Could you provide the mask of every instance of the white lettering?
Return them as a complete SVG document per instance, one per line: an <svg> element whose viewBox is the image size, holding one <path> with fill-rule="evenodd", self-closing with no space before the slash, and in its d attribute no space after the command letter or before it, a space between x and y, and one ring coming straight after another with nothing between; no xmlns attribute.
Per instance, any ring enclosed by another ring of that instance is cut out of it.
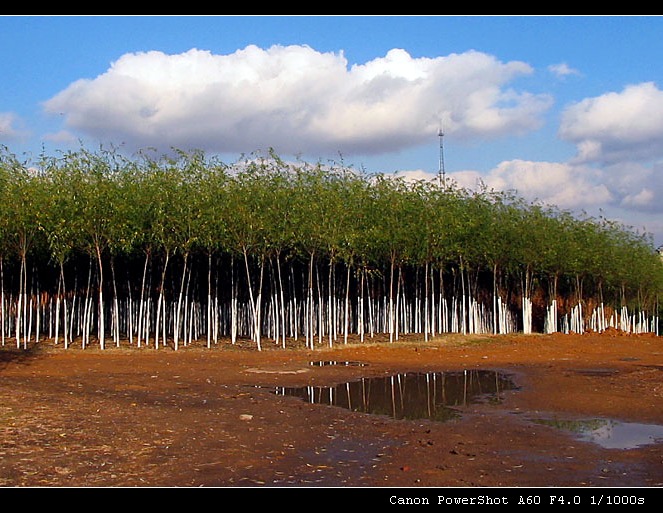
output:
<svg viewBox="0 0 663 513"><path fill-rule="evenodd" d="M406 497L390 496L389 500L390 504L401 505L429 505L430 503L428 498L424 497Z"/></svg>
<svg viewBox="0 0 663 513"><path fill-rule="evenodd" d="M454 497L438 496L438 505L507 505L508 501L507 497L494 497L482 495L477 497Z"/></svg>

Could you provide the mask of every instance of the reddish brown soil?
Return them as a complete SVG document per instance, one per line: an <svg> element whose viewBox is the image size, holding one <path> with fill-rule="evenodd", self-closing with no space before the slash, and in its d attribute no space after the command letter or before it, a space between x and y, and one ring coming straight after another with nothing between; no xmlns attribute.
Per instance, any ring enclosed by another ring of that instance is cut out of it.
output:
<svg viewBox="0 0 663 513"><path fill-rule="evenodd" d="M178 349L63 349L44 342L31 351L0 349L0 486L37 487L263 487L619 487L663 487L663 442L632 449L608 449L580 439L568 431L533 422L537 418L583 419L602 418L663 425L663 337L623 334L613 331L602 334L462 337L446 335L428 343L409 340L392 343L351 344L313 350L272 348L269 341L260 352L245 345L191 346ZM273 385L331 385L358 378L410 371L450 371L467 369L490 369L511 372L521 389L506 393L501 405L482 404L465 407L460 418L451 421L401 420L306 402L273 394ZM310 366L316 360L363 362L364 366Z"/></svg>

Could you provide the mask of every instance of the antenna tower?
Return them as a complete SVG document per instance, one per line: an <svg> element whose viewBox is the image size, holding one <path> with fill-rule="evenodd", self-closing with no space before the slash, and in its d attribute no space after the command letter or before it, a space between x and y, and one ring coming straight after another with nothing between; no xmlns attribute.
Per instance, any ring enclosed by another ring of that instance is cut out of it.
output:
<svg viewBox="0 0 663 513"><path fill-rule="evenodd" d="M442 187L446 186L446 180L444 162L443 140L444 134L442 129L440 128L438 132L439 142L439 168L438 175L439 185Z"/></svg>

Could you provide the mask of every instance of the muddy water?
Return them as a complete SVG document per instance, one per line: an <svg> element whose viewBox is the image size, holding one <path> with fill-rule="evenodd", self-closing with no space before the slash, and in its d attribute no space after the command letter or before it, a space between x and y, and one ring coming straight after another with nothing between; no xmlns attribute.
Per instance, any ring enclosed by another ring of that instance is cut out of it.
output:
<svg viewBox="0 0 663 513"><path fill-rule="evenodd" d="M410 420L425 419L444 422L460 417L464 408L471 404L486 403L500 407L504 392L520 389L510 375L492 370L468 370L459 372L405 373L382 377L363 378L329 387L276 387L275 394L296 397L311 403L339 407L358 412L389 416L393 418ZM628 423L605 418L582 419L562 419L554 417L548 418L533 418L531 422L548 425L568 432L582 440L592 442L608 449L630 449L663 441L663 426L652 424ZM323 361L309 363L314 366L340 365L345 366L363 366L360 362Z"/></svg>
<svg viewBox="0 0 663 513"><path fill-rule="evenodd" d="M602 418L572 420L564 419L535 419L534 422L548 425L571 432L583 440L595 443L606 449L632 449L655 443L663 442L663 426L654 424L631 423Z"/></svg>
<svg viewBox="0 0 663 513"><path fill-rule="evenodd" d="M509 376L492 370L470 370L472 371L450 372L407 373L389 376L366 378L341 384L331 387L278 387L275 392L280 395L298 397L311 403L335 406L359 412L390 416L396 419L428 419L438 421L447 421L460 416L459 408L481 402L500 404L502 392L518 388Z"/></svg>

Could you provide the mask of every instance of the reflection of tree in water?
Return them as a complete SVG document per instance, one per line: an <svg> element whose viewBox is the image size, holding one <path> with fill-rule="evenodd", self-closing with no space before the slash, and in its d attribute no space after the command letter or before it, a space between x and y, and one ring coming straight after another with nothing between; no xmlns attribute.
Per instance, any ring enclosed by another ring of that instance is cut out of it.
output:
<svg viewBox="0 0 663 513"><path fill-rule="evenodd" d="M596 418L595 419L581 420L539 419L535 419L534 422L566 430L579 435L584 439L599 444L605 448L622 449L629 449L663 440L663 426L651 424L631 423L620 422L608 419Z"/></svg>
<svg viewBox="0 0 663 513"><path fill-rule="evenodd" d="M546 425L580 434L585 434L591 432L598 432L600 431L609 433L616 423L613 420L596 418L598 419L571 420L553 419L535 419L534 422L540 424Z"/></svg>
<svg viewBox="0 0 663 513"><path fill-rule="evenodd" d="M329 387L278 388L276 392L280 395L296 396L313 403L337 406L360 412L384 415L399 419L427 419L441 421L449 420L459 416L457 408L482 402L498 403L502 401L500 393L505 390L511 390L516 387L509 377L496 371L478 370L456 372L407 373L384 377L362 379Z"/></svg>

